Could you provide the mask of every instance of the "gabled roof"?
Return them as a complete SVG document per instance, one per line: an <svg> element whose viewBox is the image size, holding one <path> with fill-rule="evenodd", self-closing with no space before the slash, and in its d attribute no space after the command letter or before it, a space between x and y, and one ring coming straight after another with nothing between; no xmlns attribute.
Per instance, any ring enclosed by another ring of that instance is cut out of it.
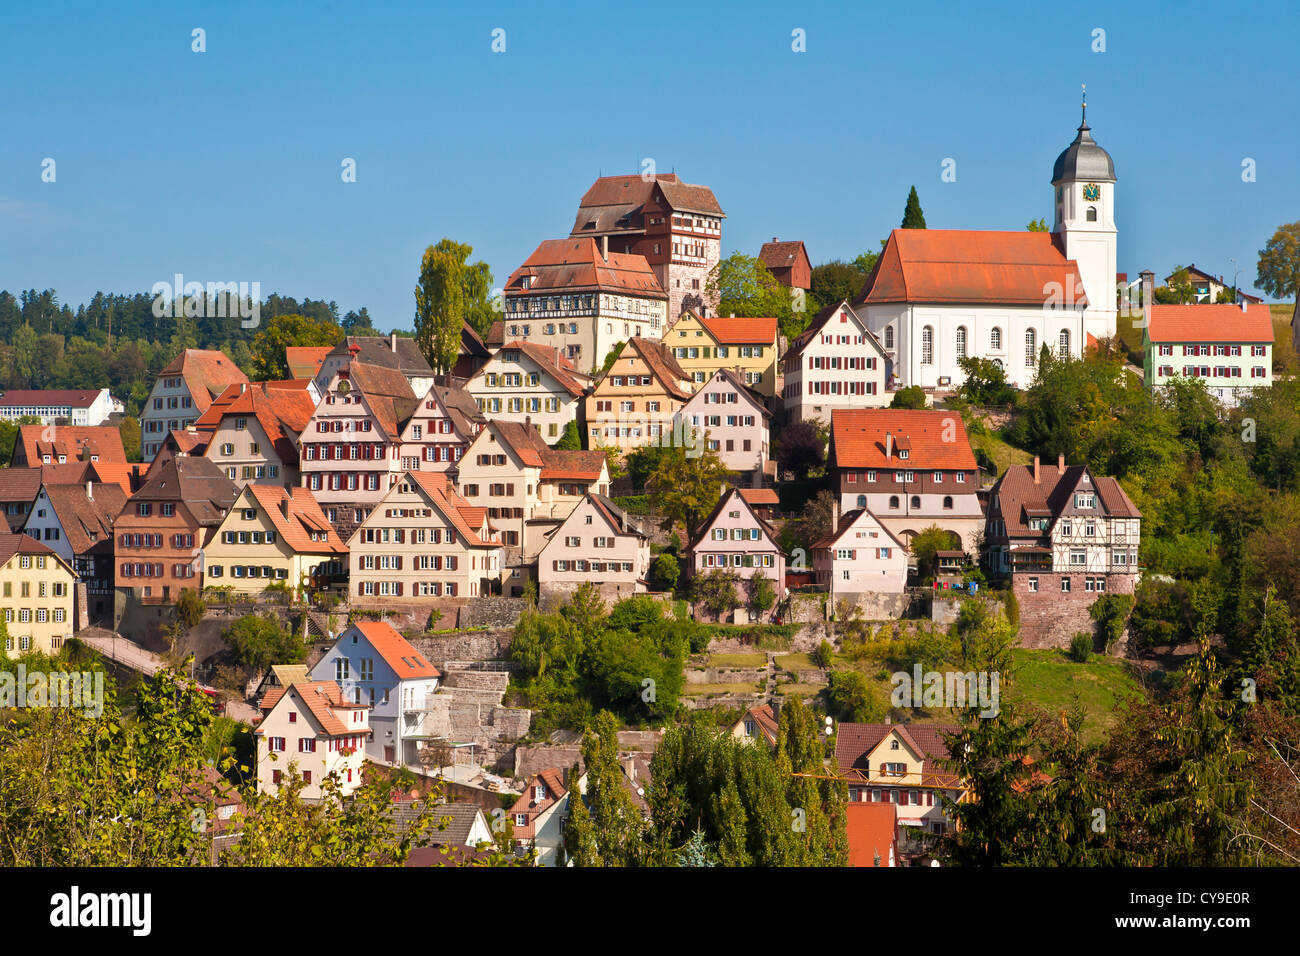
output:
<svg viewBox="0 0 1300 956"><path fill-rule="evenodd" d="M541 370L569 392L575 398L583 395L589 382L589 377L577 372L569 361L557 348L521 340L514 340L503 345L500 351L517 350L528 356ZM485 373L481 370L475 377L476 379Z"/></svg>
<svg viewBox="0 0 1300 956"><path fill-rule="evenodd" d="M903 409L833 409L832 414L830 448L831 460L837 468L893 468L901 470L975 470L977 466L961 416L956 412L934 409L917 410ZM887 437L892 435L895 446L907 448L910 454L906 460L887 455Z"/></svg>
<svg viewBox="0 0 1300 956"><path fill-rule="evenodd" d="M437 401L452 423L454 429L458 436L468 441L488 422L473 396L460 387L440 385L434 385L424 399Z"/></svg>
<svg viewBox="0 0 1300 956"><path fill-rule="evenodd" d="M751 505L768 505L779 506L779 497L774 488L743 488L738 490L742 498Z"/></svg>
<svg viewBox="0 0 1300 956"><path fill-rule="evenodd" d="M227 355L216 350L186 349L159 373L159 378L179 376L183 377L191 394L197 414L201 414L206 411L212 400L229 385L248 381L247 377Z"/></svg>
<svg viewBox="0 0 1300 956"><path fill-rule="evenodd" d="M407 376L418 377L432 377L433 372L415 339L408 336L389 335L391 336L349 336L331 352L330 356L349 355L356 361L372 365L395 369Z"/></svg>
<svg viewBox="0 0 1300 956"><path fill-rule="evenodd" d="M770 746L775 746L777 742L779 722L769 703L764 703L750 708L742 718L742 722L746 720L752 720L763 737Z"/></svg>
<svg viewBox="0 0 1300 956"><path fill-rule="evenodd" d="M10 533L0 532L0 567L4 567L16 554L53 555L57 558L57 554L45 544L24 533Z"/></svg>
<svg viewBox="0 0 1300 956"><path fill-rule="evenodd" d="M910 229L893 230L862 292L853 304L899 303L1028 305L1042 307L1048 301L1050 284L1056 283L1058 299L1073 290L1074 298L1066 307L1080 308L1086 303L1083 282L1076 263L1063 255L1052 233L1031 232Z"/></svg>
<svg viewBox="0 0 1300 956"><path fill-rule="evenodd" d="M722 345L750 345L773 346L777 339L778 321L777 317L697 317L701 325Z"/></svg>
<svg viewBox="0 0 1300 956"><path fill-rule="evenodd" d="M839 540L865 516L879 528L893 545L899 549L900 554L906 553L906 547L880 522L878 518L867 509L857 509L848 512L841 517L837 528L833 530L831 534L820 539L812 545L813 550L821 550L834 548Z"/></svg>
<svg viewBox="0 0 1300 956"><path fill-rule="evenodd" d="M334 681L308 681L294 683L288 687L276 687L268 690L259 705L264 714L268 715L285 696L298 699L327 736L341 736L358 732L350 729L334 714L336 710L370 709L368 705L344 702L341 687ZM265 721L253 733L264 734Z"/></svg>
<svg viewBox="0 0 1300 956"><path fill-rule="evenodd" d="M582 198L571 236L594 235L615 232L645 232L644 212L647 205L658 205L660 200L674 212L697 212L712 216L725 217L712 191L707 187L682 183L674 173L667 173L648 179L639 174L598 178Z"/></svg>
<svg viewBox="0 0 1300 956"><path fill-rule="evenodd" d="M87 467L88 477L97 482L118 484L128 497L143 484L146 466L139 463L106 461L102 460L89 463Z"/></svg>
<svg viewBox="0 0 1300 956"><path fill-rule="evenodd" d="M612 526L618 534L634 535L643 538L647 536L637 525L633 524L627 512L616 505L606 496L589 492L585 497L590 500L595 508Z"/></svg>
<svg viewBox="0 0 1300 956"><path fill-rule="evenodd" d="M631 348L640 356L658 382L669 395L682 401L688 400L693 392L679 383L689 380L669 348L658 341L635 336L628 339L620 353L618 359L598 382L597 387L604 384L607 378L618 371L618 362L627 357L627 349Z"/></svg>
<svg viewBox="0 0 1300 956"><path fill-rule="evenodd" d="M374 649L396 674L399 680L434 678L441 676L439 670L421 656L419 652L397 631L385 621L357 621L353 625L366 639Z"/></svg>
<svg viewBox="0 0 1300 956"><path fill-rule="evenodd" d="M42 467L10 467L0 469L0 502L34 501L38 495L42 486Z"/></svg>
<svg viewBox="0 0 1300 956"><path fill-rule="evenodd" d="M27 406L45 406L79 408L88 408L100 398L103 390L95 389L47 389L41 390L19 389L9 389L0 394L0 408Z"/></svg>
<svg viewBox="0 0 1300 956"><path fill-rule="evenodd" d="M597 481L608 466L608 460L604 452L598 450L558 450L547 447L542 452L542 469L539 480L567 480L591 482Z"/></svg>
<svg viewBox="0 0 1300 956"><path fill-rule="evenodd" d="M305 387L293 388L291 383L241 383L227 387L195 422L196 429L201 432L215 432L225 418L230 416L255 418L282 461L295 461L298 455L293 441L309 423L317 404Z"/></svg>
<svg viewBox="0 0 1300 956"><path fill-rule="evenodd" d="M522 265L511 274L504 287L506 295L541 292L549 290L569 292L586 290L660 299L668 298L655 273L643 255L628 253L609 253L603 256L597 240L587 237L544 240Z"/></svg>
<svg viewBox="0 0 1300 956"><path fill-rule="evenodd" d="M500 543L484 538L482 533L486 520L486 509L472 506L455 488L446 472L411 471L405 474L423 493L448 522L455 528L460 538L467 544L474 547L500 547ZM379 506L372 511L372 515L378 515L380 511ZM400 488L401 481L393 487Z"/></svg>
<svg viewBox="0 0 1300 956"><path fill-rule="evenodd" d="M897 804L886 802L868 802L854 801L846 804L846 827L849 850L849 865L855 867L890 866L891 851L897 847L898 837Z"/></svg>
<svg viewBox="0 0 1300 956"><path fill-rule="evenodd" d="M284 486L252 482L245 486L239 498L250 497L266 513L274 525L280 538L297 553L316 554L346 554L347 548L333 529L310 490L296 486L288 490ZM311 533L324 533L324 540L312 540Z"/></svg>
<svg viewBox="0 0 1300 956"><path fill-rule="evenodd" d="M103 461L127 462L127 458L122 442L120 430L115 426L48 426L36 424L20 426L11 461L15 466L33 466L41 464L44 455L49 454L55 464L61 454L68 463L79 460L88 460L93 454Z"/></svg>
<svg viewBox="0 0 1300 956"><path fill-rule="evenodd" d="M690 545L689 550L694 551L706 540L713 526L723 511L730 507L733 499L753 518L768 540L768 544L778 551L780 550L775 529L751 507L748 501L739 493L739 489L731 488L724 494L708 517L701 523L699 532Z"/></svg>
<svg viewBox="0 0 1300 956"><path fill-rule="evenodd" d="M758 257L769 270L790 268L797 264L800 258L809 261L804 243L798 240L780 241L775 239L762 245Z"/></svg>
<svg viewBox="0 0 1300 956"><path fill-rule="evenodd" d="M897 733L898 737L922 759L922 783L938 783L948 780L951 786L951 776L940 763L951 756L943 736L959 732L959 726L947 724L914 724L858 723L843 722L838 725L835 756L841 771L852 776L851 771L865 772L869 769L867 761L872 751L892 733Z"/></svg>
<svg viewBox="0 0 1300 956"><path fill-rule="evenodd" d="M845 300L825 307L816 314L802 333L793 340L782 359L784 367L788 367L823 330L833 317L840 314L841 310L855 322L879 358L886 360L887 356L875 333L868 328L866 323Z"/></svg>
<svg viewBox="0 0 1300 956"><path fill-rule="evenodd" d="M722 379L731 386L748 401L751 406L758 411L765 420L771 418L771 414L761 396L735 371L729 368L722 368L714 371L710 377L709 381L699 386L692 396L683 406L683 413L693 409L697 405L704 405L703 397L706 393L706 385L718 379Z"/></svg>
<svg viewBox="0 0 1300 956"><path fill-rule="evenodd" d="M1153 343L1242 343L1267 344L1275 342L1270 307L1265 304L1249 303L1245 312L1236 304L1183 304L1177 305L1153 303L1150 308L1150 317L1146 333Z"/></svg>
<svg viewBox="0 0 1300 956"><path fill-rule="evenodd" d="M286 346L286 364L290 375L294 378L307 378L314 379L319 372L326 357L333 350L333 346Z"/></svg>
<svg viewBox="0 0 1300 956"><path fill-rule="evenodd" d="M339 370L340 377L345 374L353 386L360 389L371 412L388 437L393 441L398 438L404 425L418 406L418 402L405 375L399 370L352 360L345 368Z"/></svg>
<svg viewBox="0 0 1300 956"><path fill-rule="evenodd" d="M1039 464L1039 481L1035 483L1032 465L1012 465L998 480L990 494L990 500L997 503L1009 537L1042 537L1049 532L1029 528L1028 519L1036 517L1058 517L1071 506L1073 492L1081 486L1083 477L1087 474L1092 489L1096 492L1100 508L1095 512L1099 517L1140 518L1141 513L1115 478L1094 476L1086 466L1080 465L1060 467L1060 462L1053 464Z"/></svg>
<svg viewBox="0 0 1300 956"><path fill-rule="evenodd" d="M510 448L526 467L542 467L544 463L543 453L548 447L536 427L530 424L500 420L491 420L486 428L495 434L499 443Z"/></svg>
<svg viewBox="0 0 1300 956"><path fill-rule="evenodd" d="M43 489L74 554L82 554L99 543L112 541L114 522L125 506L127 495L118 484L93 484L90 489L80 484L62 485L46 485Z"/></svg>
<svg viewBox="0 0 1300 956"><path fill-rule="evenodd" d="M169 459L128 502L127 509L134 501L182 501L198 523L207 526L219 524L238 496L239 489L218 466L206 458L183 456Z"/></svg>

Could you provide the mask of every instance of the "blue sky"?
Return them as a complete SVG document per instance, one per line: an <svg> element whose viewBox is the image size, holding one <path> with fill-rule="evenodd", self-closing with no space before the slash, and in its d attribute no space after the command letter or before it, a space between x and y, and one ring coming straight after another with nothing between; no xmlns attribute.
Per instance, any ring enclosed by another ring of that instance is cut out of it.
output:
<svg viewBox="0 0 1300 956"><path fill-rule="evenodd" d="M1143 4L727 3L430 4L432 3L6 3L0 22L5 91L0 97L0 288L56 288L62 301L80 304L98 290L136 293L179 272L194 281L259 281L263 292L337 300L342 312L365 304L379 327L410 327L420 252L445 235L472 244L500 283L542 239L568 235L580 196L598 174L634 173L643 157L713 189L726 212L722 250L753 253L771 236L804 239L814 263L870 250L900 221L908 188L915 183L931 228L1016 229L1051 212L1050 167L1078 126L1079 85L1086 81L1093 134L1116 160L1120 271L1194 263L1231 279L1234 258L1249 289L1257 256L1277 225L1300 218L1300 92L1293 53L1300 17L1296 4ZM205 29L207 53L191 52L191 29ZM340 181L343 158L356 159L357 182ZM956 160L956 182L939 179L944 158ZM45 157L57 162L55 183L40 181ZM491 31L505 29L506 52L493 54ZM806 53L791 51L794 29L806 31ZM1256 182L1241 181L1245 157L1256 162ZM1092 52L1096 28L1105 29L1105 52Z"/></svg>

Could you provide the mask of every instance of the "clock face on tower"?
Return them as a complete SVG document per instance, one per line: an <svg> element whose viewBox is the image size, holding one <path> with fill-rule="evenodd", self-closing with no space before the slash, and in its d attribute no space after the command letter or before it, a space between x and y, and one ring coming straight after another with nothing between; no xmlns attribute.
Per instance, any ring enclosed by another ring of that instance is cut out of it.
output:
<svg viewBox="0 0 1300 956"><path fill-rule="evenodd" d="M1100 185L1093 183L1089 183L1083 187L1083 197L1085 201L1094 202L1100 200Z"/></svg>

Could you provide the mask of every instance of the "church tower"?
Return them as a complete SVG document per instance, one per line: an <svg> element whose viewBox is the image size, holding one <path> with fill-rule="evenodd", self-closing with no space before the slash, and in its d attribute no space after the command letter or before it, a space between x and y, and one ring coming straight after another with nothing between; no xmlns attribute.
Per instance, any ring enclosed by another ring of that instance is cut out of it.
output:
<svg viewBox="0 0 1300 956"><path fill-rule="evenodd" d="M1064 255L1078 264L1088 302L1084 315L1084 332L1098 338L1115 335L1117 328L1117 232L1114 219L1114 166L1110 155L1093 140L1086 118L1086 94L1082 120L1075 139L1058 157L1054 166L1052 184L1055 190L1053 234Z"/></svg>

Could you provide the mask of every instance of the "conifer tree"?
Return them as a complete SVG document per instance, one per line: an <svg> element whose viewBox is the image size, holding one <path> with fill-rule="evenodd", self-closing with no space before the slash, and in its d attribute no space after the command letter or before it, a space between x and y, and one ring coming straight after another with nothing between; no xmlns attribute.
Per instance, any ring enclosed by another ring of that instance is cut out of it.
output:
<svg viewBox="0 0 1300 956"><path fill-rule="evenodd" d="M907 199L904 216L901 223L901 228L908 229L923 229L927 228L916 188L912 186Z"/></svg>

